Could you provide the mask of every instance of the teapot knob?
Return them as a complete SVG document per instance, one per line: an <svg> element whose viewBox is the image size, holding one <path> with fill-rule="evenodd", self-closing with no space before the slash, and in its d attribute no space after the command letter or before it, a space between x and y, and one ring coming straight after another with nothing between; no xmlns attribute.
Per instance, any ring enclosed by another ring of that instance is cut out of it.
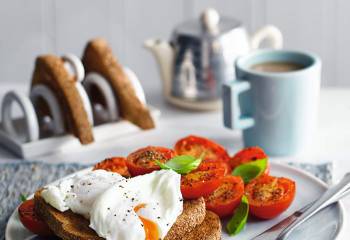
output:
<svg viewBox="0 0 350 240"><path fill-rule="evenodd" d="M201 21L203 26L206 31L212 34L217 34L219 30L218 25L220 20L220 16L216 9L212 8L208 8L202 12L201 17Z"/></svg>

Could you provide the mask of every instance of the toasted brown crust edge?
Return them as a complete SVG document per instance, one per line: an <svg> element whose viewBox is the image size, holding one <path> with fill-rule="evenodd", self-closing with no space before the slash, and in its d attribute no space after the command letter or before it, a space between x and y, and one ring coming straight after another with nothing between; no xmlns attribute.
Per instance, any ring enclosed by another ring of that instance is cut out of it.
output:
<svg viewBox="0 0 350 240"><path fill-rule="evenodd" d="M55 235L56 235L64 240L81 240L85 239L90 240L99 240L104 239L96 235L95 231L90 228L88 220L70 211L63 212L63 213L57 210L45 202L41 195L41 189L35 193L34 201L35 205L35 211L48 225ZM170 230L164 240L173 240L182 239L182 237L195 229L195 227L201 224L206 216L205 203L203 198L195 200L187 201L184 202L184 210Z"/></svg>
<svg viewBox="0 0 350 240"><path fill-rule="evenodd" d="M104 239L98 236L93 229L89 228L89 222L85 218L70 211L67 211L63 213L57 210L45 202L41 196L41 192L40 190L35 193L34 199L35 209L36 214L44 221L45 221L54 234L64 240L82 240L86 239L91 240L100 240Z"/></svg>
<svg viewBox="0 0 350 240"><path fill-rule="evenodd" d="M87 75L90 72L96 72L102 75L111 85L119 104L120 108L121 116L125 119L133 123L143 129L150 129L155 127L154 121L148 108L142 104L136 95L136 93L130 81L125 74L117 60L114 56L112 51L105 39L97 38L88 42L83 54L82 61Z"/></svg>
<svg viewBox="0 0 350 240"><path fill-rule="evenodd" d="M183 212L177 219L177 220L171 228L164 239L165 240L175 240L182 239L182 235L183 236L190 232L198 225L202 223L205 217L206 213L205 207L205 203L203 197L198 199L185 202L184 201Z"/></svg>
<svg viewBox="0 0 350 240"><path fill-rule="evenodd" d="M195 227L192 231L185 235L184 236L181 240L220 240L221 238L221 223L219 217L214 213L210 211L206 211L206 215L204 221L199 225Z"/></svg>
<svg viewBox="0 0 350 240"><path fill-rule="evenodd" d="M75 79L71 76L68 73L65 69L63 60L59 57L52 55L44 55L37 57L31 83L32 87L39 84L43 84L52 90L58 101L63 112L63 116L65 120L65 124L69 130L78 138L82 144L87 144L94 141L92 127L88 120L88 116L84 108L83 102L75 86Z"/></svg>

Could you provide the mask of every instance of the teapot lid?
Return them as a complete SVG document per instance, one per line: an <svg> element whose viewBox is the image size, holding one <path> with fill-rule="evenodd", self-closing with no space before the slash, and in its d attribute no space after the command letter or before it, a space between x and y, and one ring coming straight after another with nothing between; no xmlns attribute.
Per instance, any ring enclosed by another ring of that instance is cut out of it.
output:
<svg viewBox="0 0 350 240"><path fill-rule="evenodd" d="M233 29L241 26L241 22L237 20L230 18L224 17L220 17L219 13L213 8L208 8L202 12L200 17L200 21L196 20L190 20L182 23L175 28L174 35L178 37L179 35L183 36L184 35L188 37L199 38L199 39L203 37L203 35L207 35L218 36L225 34Z"/></svg>

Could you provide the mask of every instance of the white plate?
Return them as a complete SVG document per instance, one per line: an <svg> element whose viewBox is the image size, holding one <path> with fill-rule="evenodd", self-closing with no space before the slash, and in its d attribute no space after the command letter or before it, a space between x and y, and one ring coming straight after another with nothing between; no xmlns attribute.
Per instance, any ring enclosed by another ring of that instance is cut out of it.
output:
<svg viewBox="0 0 350 240"><path fill-rule="evenodd" d="M249 220L247 226L238 236L230 237L225 233L225 225L223 224L222 240L235 239L240 239L245 240L250 239L272 226L287 216L319 197L326 189L326 185L316 178L305 172L292 167L275 163L271 163L271 174L275 176L283 176L288 177L296 181L297 190L295 199L291 207L287 211L277 218L272 220L266 221ZM323 210L299 228L291 235L289 239L328 240L336 239L342 229L344 222L344 210L342 204L340 203ZM16 209L10 218L7 225L5 236L7 240L17 240L30 239L34 236L23 227L18 218L17 209Z"/></svg>
<svg viewBox="0 0 350 240"><path fill-rule="evenodd" d="M315 200L326 190L327 186L320 180L304 171L283 164L271 163L271 175L276 176L284 176L293 179L296 183L296 194L295 199L289 209L278 217L272 220L266 221L249 221L246 228L236 237L229 237L224 230L225 226L223 223L223 233L222 240L237 239L247 240L256 236L260 233L266 230L294 212L311 202ZM302 239L315 240L333 240L337 238L341 231L345 221L344 214L345 214L344 209L341 203L338 203L320 212L292 233L288 240L298 240Z"/></svg>

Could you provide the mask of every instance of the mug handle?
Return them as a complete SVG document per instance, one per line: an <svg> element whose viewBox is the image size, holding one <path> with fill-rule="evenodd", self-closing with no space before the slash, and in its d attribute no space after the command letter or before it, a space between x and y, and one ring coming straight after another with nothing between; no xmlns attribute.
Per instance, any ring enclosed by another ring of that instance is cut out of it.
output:
<svg viewBox="0 0 350 240"><path fill-rule="evenodd" d="M259 48L262 41L266 39L270 41L269 42L271 46L271 48L276 49L281 49L283 45L283 36L280 30L276 27L272 25L266 25L258 30L252 37L251 40L251 48L254 50Z"/></svg>
<svg viewBox="0 0 350 240"><path fill-rule="evenodd" d="M248 81L240 80L236 80L229 83L225 83L223 86L223 102L224 122L224 126L228 128L235 129L246 129L254 126L255 123L254 118L246 116L242 116L240 107L239 102L239 95L242 93L251 89L251 85Z"/></svg>

